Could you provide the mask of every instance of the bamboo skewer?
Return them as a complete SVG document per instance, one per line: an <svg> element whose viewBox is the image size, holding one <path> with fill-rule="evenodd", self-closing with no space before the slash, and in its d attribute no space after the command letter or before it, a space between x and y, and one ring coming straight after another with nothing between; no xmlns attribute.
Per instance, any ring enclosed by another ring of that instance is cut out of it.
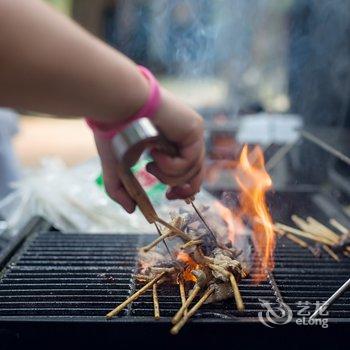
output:
<svg viewBox="0 0 350 350"><path fill-rule="evenodd" d="M177 312L175 316L173 317L172 322L174 324L178 323L182 316L183 316L184 312L188 307L199 292L201 289L201 287L197 284L195 284L195 285L188 297L188 298L185 302Z"/></svg>
<svg viewBox="0 0 350 350"><path fill-rule="evenodd" d="M179 281L179 287L181 300L182 306L185 304L186 300L186 296L184 283L182 277ZM185 317L186 316L188 311L187 308L185 308L184 313Z"/></svg>
<svg viewBox="0 0 350 350"><path fill-rule="evenodd" d="M294 228L284 224L278 223L276 223L274 227L278 229L280 229L289 233L292 233L298 236L299 236L313 240L323 244L332 245L335 243L327 238L323 238L316 235L310 232L306 232L299 229Z"/></svg>
<svg viewBox="0 0 350 350"><path fill-rule="evenodd" d="M184 249L188 248L192 246L199 245L203 243L203 241L199 239L195 240L192 240L186 243L181 246L180 245L180 249Z"/></svg>
<svg viewBox="0 0 350 350"><path fill-rule="evenodd" d="M154 220L166 227L170 230L174 232L179 235L182 239L186 241L190 241L192 240L191 237L184 232L178 228L170 224L164 220L159 217L158 217Z"/></svg>
<svg viewBox="0 0 350 350"><path fill-rule="evenodd" d="M189 311L187 315L186 315L175 324L171 330L171 334L176 335L186 323L198 310L204 303L214 291L214 288L211 286L209 286L203 295L199 300Z"/></svg>
<svg viewBox="0 0 350 350"><path fill-rule="evenodd" d="M233 294L237 308L239 311L243 311L245 308L237 283L236 279L232 273L217 265L213 264L208 264L209 268L218 272L225 276L230 282L232 288Z"/></svg>
<svg viewBox="0 0 350 350"><path fill-rule="evenodd" d="M333 218L331 219L330 220L330 224L334 227L340 232L344 235L348 235L350 232L348 229L339 222Z"/></svg>
<svg viewBox="0 0 350 350"><path fill-rule="evenodd" d="M160 312L158 296L157 289L157 283L154 283L152 287L153 300L154 310L154 317L156 320L160 319Z"/></svg>
<svg viewBox="0 0 350 350"><path fill-rule="evenodd" d="M238 312L239 311L244 311L245 308L237 282L233 274L231 272L229 278L233 291L236 304Z"/></svg>
<svg viewBox="0 0 350 350"><path fill-rule="evenodd" d="M339 262L340 260L336 253L333 250L326 245L321 246L323 247L324 251L326 251L334 260Z"/></svg>
<svg viewBox="0 0 350 350"><path fill-rule="evenodd" d="M162 241L172 235L173 235L173 232L170 231L158 237L152 242L146 246L145 246L140 249L144 252L147 252L157 245Z"/></svg>
<svg viewBox="0 0 350 350"><path fill-rule="evenodd" d="M109 319L115 316L127 306L127 305L135 300L141 295L145 292L156 283L164 276L166 272L161 273L155 277L149 282L127 299L121 304L111 311L106 315L106 318Z"/></svg>
<svg viewBox="0 0 350 350"><path fill-rule="evenodd" d="M339 241L340 237L335 232L331 230L327 227L312 217L308 217L307 220L311 227L315 227L316 231L318 229L322 234L326 236L330 239L332 239L335 241Z"/></svg>
<svg viewBox="0 0 350 350"><path fill-rule="evenodd" d="M306 242L290 233L287 233L286 236L287 238L297 244L303 248L308 248L309 246Z"/></svg>
<svg viewBox="0 0 350 350"><path fill-rule="evenodd" d="M281 236L285 237L297 244L303 248L308 248L309 246L307 242L299 238L293 234L291 233L286 233L285 231L281 230L275 230L275 232Z"/></svg>

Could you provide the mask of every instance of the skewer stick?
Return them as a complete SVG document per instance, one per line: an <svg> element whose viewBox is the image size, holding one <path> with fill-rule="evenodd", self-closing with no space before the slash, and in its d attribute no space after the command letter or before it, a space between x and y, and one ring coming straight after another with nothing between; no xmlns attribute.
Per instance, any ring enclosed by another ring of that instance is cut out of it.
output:
<svg viewBox="0 0 350 350"><path fill-rule="evenodd" d="M295 224L302 230L313 234L316 235L321 238L325 238L330 240L334 242L335 243L339 240L339 236L334 233L334 232L324 225L315 219L311 217L308 217L306 221L296 215L292 215L291 219L292 219Z"/></svg>
<svg viewBox="0 0 350 350"><path fill-rule="evenodd" d="M308 248L309 246L306 242L290 233L287 233L286 236L287 238L297 244L303 248Z"/></svg>
<svg viewBox="0 0 350 350"><path fill-rule="evenodd" d="M163 243L170 257L174 262L175 260L165 240L163 240ZM156 222L154 222L154 224L156 228L157 232L159 236L162 236L162 233Z"/></svg>
<svg viewBox="0 0 350 350"><path fill-rule="evenodd" d="M289 233L292 233L298 236L299 236L313 240L324 244L332 245L335 243L334 242L329 240L329 239L324 237L320 237L310 232L306 232L284 224L278 223L276 223L274 227L275 228L280 229Z"/></svg>
<svg viewBox="0 0 350 350"><path fill-rule="evenodd" d="M338 221L333 218L331 219L330 220L330 224L334 227L340 232L344 235L348 235L350 232L347 228Z"/></svg>
<svg viewBox="0 0 350 350"><path fill-rule="evenodd" d="M192 240L180 246L180 249L185 249L190 247L193 246L202 244L203 242L203 241L199 239L197 240Z"/></svg>
<svg viewBox="0 0 350 350"><path fill-rule="evenodd" d="M184 305L186 301L186 296L184 283L182 277L179 281L179 286L180 294L182 305ZM187 308L185 308L184 313L185 317L186 316L188 311Z"/></svg>
<svg viewBox="0 0 350 350"><path fill-rule="evenodd" d="M315 219L312 217L308 217L307 220L310 225L315 227L316 231L318 229L322 234L328 237L330 238L328 239L332 239L335 241L339 241L340 237L335 232L331 230L320 222Z"/></svg>
<svg viewBox="0 0 350 350"><path fill-rule="evenodd" d="M174 234L172 233L174 232L170 232L170 231L164 234L163 234L156 239L152 242L146 246L142 247L141 250L145 252L147 252L157 245L162 241L168 237Z"/></svg>
<svg viewBox="0 0 350 350"><path fill-rule="evenodd" d="M216 243L217 239L214 233L205 220L203 216L200 212L199 210L194 203L192 199L190 199L190 203L193 208L197 214L200 219L203 223L207 229L208 231Z"/></svg>
<svg viewBox="0 0 350 350"><path fill-rule="evenodd" d="M170 332L172 333L170 334L176 335L186 323L188 319L192 317L204 303L214 291L214 288L211 286L209 286L203 295L195 305L189 310L188 314L183 317L176 325L174 325Z"/></svg>
<svg viewBox="0 0 350 350"><path fill-rule="evenodd" d="M242 311L246 308L245 307L238 287L237 282L233 274L232 273L217 265L213 264L208 264L208 267L220 273L226 277L230 282L232 289L233 294L237 308L237 310Z"/></svg>
<svg viewBox="0 0 350 350"><path fill-rule="evenodd" d="M320 234L317 232L311 232L313 231L311 227L310 228L310 224L303 219L298 216L294 214L294 215L291 216L292 221L294 222L297 227L304 231L309 232L315 233L316 234Z"/></svg>
<svg viewBox="0 0 350 350"><path fill-rule="evenodd" d="M275 230L276 233L283 237L285 237L297 244L303 248L308 248L309 246L307 242L305 241L304 241L293 234L291 233L287 233L282 230Z"/></svg>
<svg viewBox="0 0 350 350"><path fill-rule="evenodd" d="M239 311L244 311L245 308L237 282L234 275L231 272L229 278L234 295L235 300L238 312Z"/></svg>
<svg viewBox="0 0 350 350"><path fill-rule="evenodd" d="M184 232L178 228L168 223L164 220L159 217L158 217L154 220L166 227L174 233L174 232L179 235L182 239L186 241L190 241L191 239L191 237L189 236Z"/></svg>
<svg viewBox="0 0 350 350"><path fill-rule="evenodd" d="M323 247L324 251L328 253L335 261L339 262L340 260L336 253L330 248L326 245L321 246Z"/></svg>
<svg viewBox="0 0 350 350"><path fill-rule="evenodd" d="M164 276L166 272L162 272L154 278L139 290L132 295L121 304L111 311L106 315L106 318L109 319L115 316L127 306L127 305L135 300L141 295L145 292L156 283Z"/></svg>
<svg viewBox="0 0 350 350"><path fill-rule="evenodd" d="M184 313L184 312L188 307L199 292L201 289L201 287L197 284L195 284L195 285L188 297L188 298L185 302L177 312L175 316L173 317L172 322L173 324L177 324L180 320Z"/></svg>
<svg viewBox="0 0 350 350"><path fill-rule="evenodd" d="M157 289L157 283L154 283L152 287L153 300L154 312L154 317L157 321L158 320L160 319L160 312L158 296Z"/></svg>

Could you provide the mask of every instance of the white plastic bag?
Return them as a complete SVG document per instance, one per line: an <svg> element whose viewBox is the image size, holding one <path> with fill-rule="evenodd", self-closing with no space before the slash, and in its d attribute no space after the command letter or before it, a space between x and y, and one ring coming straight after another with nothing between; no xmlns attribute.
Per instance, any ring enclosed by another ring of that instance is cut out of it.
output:
<svg viewBox="0 0 350 350"><path fill-rule="evenodd" d="M155 227L147 222L139 210L132 214L128 214L123 208L109 198L103 189L96 184L96 179L101 171L99 161L95 159L74 168L67 168L63 162L58 159L44 159L41 168L27 172L26 176L15 184L15 190L0 203L0 213L6 220L10 228L19 228L35 215L43 216L57 228L65 232L70 232L74 231L92 233L100 232L123 233L155 233ZM163 196L155 198L155 207L159 215L165 219L169 219L169 212L185 205L184 201L169 201ZM199 202L208 203L214 198L203 190L197 197Z"/></svg>

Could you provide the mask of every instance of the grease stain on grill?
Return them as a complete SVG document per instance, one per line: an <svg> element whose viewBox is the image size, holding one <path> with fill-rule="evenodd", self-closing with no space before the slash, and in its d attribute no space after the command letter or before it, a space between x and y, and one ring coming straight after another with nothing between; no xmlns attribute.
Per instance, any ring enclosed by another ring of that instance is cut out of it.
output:
<svg viewBox="0 0 350 350"><path fill-rule="evenodd" d="M137 269L137 249L152 237L144 235L123 235L63 234L56 232L34 234L24 245L21 250L5 268L0 279L0 320L13 317L24 316L29 319L35 319L44 316L53 319L63 317L77 317L89 319L104 320L105 314L124 300L141 286L132 278ZM276 253L276 265L273 275L284 300L296 313L298 301L324 301L348 276L350 268L350 259L344 259L338 263L326 258L316 259L308 250L304 250L282 238L278 243ZM240 289L247 309L242 313L236 311L233 299L213 304L204 305L193 320L214 319L224 321L238 321L243 319L257 321L258 312L263 310L258 298L277 303L275 292L268 281L255 285L250 277L240 282ZM153 312L152 296L150 290L131 304L114 321L140 318L152 320ZM162 317L172 317L181 304L177 286L162 286L159 290L159 300ZM332 318L350 318L350 306L347 302L349 291L333 305L330 314Z"/></svg>

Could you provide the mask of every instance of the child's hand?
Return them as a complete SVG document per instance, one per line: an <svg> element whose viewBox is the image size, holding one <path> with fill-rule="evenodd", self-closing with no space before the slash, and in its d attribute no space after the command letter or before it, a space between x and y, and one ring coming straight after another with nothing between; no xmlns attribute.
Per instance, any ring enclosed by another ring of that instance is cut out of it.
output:
<svg viewBox="0 0 350 350"><path fill-rule="evenodd" d="M147 170L161 181L170 186L166 196L170 199L183 199L195 194L199 191L203 175L203 164L205 153L203 122L202 118L193 110L179 100L168 91L162 89L162 103L158 111L153 119L154 123L167 139L175 144L179 151L179 156L174 158L155 150L151 152L155 162L147 164Z"/></svg>
<svg viewBox="0 0 350 350"><path fill-rule="evenodd" d="M162 182L170 186L166 196L170 199L183 199L195 194L199 191L203 175L203 163L205 155L205 150L203 134L203 120L196 112L181 102L174 96L166 90L162 90L162 103L152 121L168 140L176 144L179 151L179 156L173 158L159 151L153 150L152 155L155 161L147 165L147 170ZM124 188L117 176L116 170L118 166L110 141L95 137L96 144L101 160L105 186L109 196L120 204L129 212L133 212L135 208L135 204Z"/></svg>

